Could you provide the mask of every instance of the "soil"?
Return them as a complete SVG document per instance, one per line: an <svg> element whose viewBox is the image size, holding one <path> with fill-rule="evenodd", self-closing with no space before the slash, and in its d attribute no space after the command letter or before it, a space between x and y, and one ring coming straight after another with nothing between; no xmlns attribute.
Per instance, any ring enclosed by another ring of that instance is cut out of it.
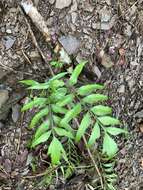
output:
<svg viewBox="0 0 143 190"><path fill-rule="evenodd" d="M59 8L58 0L35 0L36 5L38 10L44 18L52 35L55 40L63 36L73 36L81 43L72 56L72 60L78 61L80 58L89 60L89 62L84 74L87 78L93 82L104 83L107 87L105 92L110 96L110 105L114 108L114 113L122 122L122 127L126 127L130 133L129 137L124 140L119 138L119 144L118 163L116 169L119 177L117 189L122 190L143 190L143 50L143 12L142 8L143 4L142 0L134 1L136 0L128 1L102 0L98 1L92 0L79 0L65 1L65 8ZM7 190L40 189L40 187L35 187L38 175L45 171L46 166L43 164L38 166L41 167L43 171L37 171L33 175L30 163L31 155L36 154L27 149L27 144L32 132L27 129L29 119L29 114L20 113L20 109L25 101L27 92L23 86L19 84L19 81L25 79L35 79L39 81L45 80L48 76L48 67L43 61L33 43L25 21L24 16L19 7L20 1L16 0L1 0L0 3L0 105L4 101L2 106L3 112L0 112L0 190ZM32 29L42 51L47 59L50 60L52 52L45 42L41 34L36 28L30 20L29 21ZM3 96L3 89L8 95L8 100L3 100ZM105 54L100 58L101 49Z"/></svg>

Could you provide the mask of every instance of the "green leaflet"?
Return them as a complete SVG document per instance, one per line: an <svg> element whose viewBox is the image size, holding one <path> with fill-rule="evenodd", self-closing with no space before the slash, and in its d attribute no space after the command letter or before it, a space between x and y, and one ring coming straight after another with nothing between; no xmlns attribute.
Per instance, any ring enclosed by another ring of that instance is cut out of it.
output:
<svg viewBox="0 0 143 190"><path fill-rule="evenodd" d="M64 149L60 141L55 137L53 137L53 139L49 146L48 151L48 155L52 156L51 157L52 164L55 165L59 164L61 157L62 156L67 160L66 154Z"/></svg>
<svg viewBox="0 0 143 190"><path fill-rule="evenodd" d="M49 132L46 132L39 137L34 139L32 143L32 146L31 147L33 148L38 145L48 140L51 134L51 131L47 131Z"/></svg>
<svg viewBox="0 0 143 190"><path fill-rule="evenodd" d="M72 133L71 132L59 127L55 127L54 129L56 133L60 136L64 136L69 138L74 139L74 137Z"/></svg>
<svg viewBox="0 0 143 190"><path fill-rule="evenodd" d="M86 130L89 126L91 122L91 120L89 112L87 112L84 116L78 129L76 135L76 139L75 137L76 142L79 142L81 138L84 134Z"/></svg>
<svg viewBox="0 0 143 190"><path fill-rule="evenodd" d="M57 124L58 125L60 123L61 119L59 116L55 115L53 115L53 119L56 125Z"/></svg>
<svg viewBox="0 0 143 190"><path fill-rule="evenodd" d="M68 72L63 72L61 73L60 73L56 75L50 79L49 78L49 82L51 82L55 80L57 80L63 78L66 74L67 76Z"/></svg>
<svg viewBox="0 0 143 190"><path fill-rule="evenodd" d="M105 95L99 94L93 94L89 95L87 97L83 98L83 101L86 103L92 104L96 103L100 101L104 101L108 99L109 98Z"/></svg>
<svg viewBox="0 0 143 190"><path fill-rule="evenodd" d="M57 103L58 106L62 106L61 107L71 103L73 101L74 95L71 94L66 96L63 98L64 99L58 102Z"/></svg>
<svg viewBox="0 0 143 190"><path fill-rule="evenodd" d="M106 126L109 125L119 125L120 123L121 122L117 119L113 117L107 116L101 116L103 117L98 117L98 119L102 124Z"/></svg>
<svg viewBox="0 0 143 190"><path fill-rule="evenodd" d="M102 116L107 115L112 113L112 109L111 108L107 106L97 105L98 106L94 106L91 110L94 114L98 116Z"/></svg>
<svg viewBox="0 0 143 190"><path fill-rule="evenodd" d="M67 74L67 72L63 72L63 73L58 74L52 78L48 80L50 81L43 83L37 83L36 81L35 85L33 82L33 85L27 89L33 89L37 90L48 89L52 81L53 82L55 80L57 80L63 77ZM60 83L60 85L62 84L64 83Z"/></svg>
<svg viewBox="0 0 143 190"><path fill-rule="evenodd" d="M57 92L53 92L50 97L51 100L55 102L62 101L65 96L67 92L67 89L65 88L60 88L55 91Z"/></svg>
<svg viewBox="0 0 143 190"><path fill-rule="evenodd" d="M62 127L62 124L67 123L69 123L69 121L77 116L81 111L81 104L80 103L76 105L75 104L74 108L68 111L65 116L61 121L61 124L60 124Z"/></svg>
<svg viewBox="0 0 143 190"><path fill-rule="evenodd" d="M49 82L44 82L46 83L42 83L36 84L28 88L29 89L38 90L42 90L50 88L49 87Z"/></svg>
<svg viewBox="0 0 143 190"><path fill-rule="evenodd" d="M34 116L30 124L30 128L36 127L35 126L39 121L39 120L48 114L49 110L48 108L45 108L43 109Z"/></svg>
<svg viewBox="0 0 143 190"><path fill-rule="evenodd" d="M61 67L65 64L63 62L55 61L51 61L50 63L51 65L56 67L57 68L63 68Z"/></svg>
<svg viewBox="0 0 143 190"><path fill-rule="evenodd" d="M96 122L94 126L91 134L88 142L88 145L91 146L95 143L96 139L98 139L100 136L100 128L98 122Z"/></svg>
<svg viewBox="0 0 143 190"><path fill-rule="evenodd" d="M38 85L40 84L36 81L32 80L24 80L20 81L20 83L30 86Z"/></svg>
<svg viewBox="0 0 143 190"><path fill-rule="evenodd" d="M68 123L62 123L62 126L61 124L61 120L63 120L59 117L55 115L54 114L53 118L56 125L60 127L64 128L69 131L73 132L73 130Z"/></svg>
<svg viewBox="0 0 143 190"><path fill-rule="evenodd" d="M77 91L78 94L82 96L90 94L92 91L99 89L103 89L105 87L103 85L95 84L90 84L88 85L87 85L80 87Z"/></svg>
<svg viewBox="0 0 143 190"><path fill-rule="evenodd" d="M38 129L36 131L34 138L36 138L36 139L42 135L43 133L49 129L50 121L48 120L44 122L38 127Z"/></svg>
<svg viewBox="0 0 143 190"><path fill-rule="evenodd" d="M127 131L123 129L114 127L106 127L105 130L106 128L106 132L110 133L110 134L115 136L120 134L123 133L127 133Z"/></svg>
<svg viewBox="0 0 143 190"><path fill-rule="evenodd" d="M71 76L69 80L69 84L72 85L76 84L78 79L78 77L80 74L84 66L87 62L88 61L84 61L80 63L75 67L75 69L73 71Z"/></svg>
<svg viewBox="0 0 143 190"><path fill-rule="evenodd" d="M50 82L50 88L55 89L60 88L58 87L62 87L66 84L61 80L54 80Z"/></svg>
<svg viewBox="0 0 143 190"><path fill-rule="evenodd" d="M56 113L66 114L68 110L64 108L57 105L52 105L52 111Z"/></svg>
<svg viewBox="0 0 143 190"><path fill-rule="evenodd" d="M47 99L45 98L35 98L33 99L35 100L31 101L23 106L22 111L27 111L25 110L32 109L34 107L38 107L39 105L39 107L45 104L46 104Z"/></svg>
<svg viewBox="0 0 143 190"><path fill-rule="evenodd" d="M103 154L105 154L105 153L110 157L112 157L117 153L118 149L116 142L115 143L114 139L112 139L106 132L103 140Z"/></svg>

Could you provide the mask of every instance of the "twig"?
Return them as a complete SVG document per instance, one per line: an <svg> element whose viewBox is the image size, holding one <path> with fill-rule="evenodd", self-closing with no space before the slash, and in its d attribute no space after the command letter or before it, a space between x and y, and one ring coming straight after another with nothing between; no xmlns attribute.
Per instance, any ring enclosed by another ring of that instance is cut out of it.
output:
<svg viewBox="0 0 143 190"><path fill-rule="evenodd" d="M88 149L87 141L85 137L86 136L83 136L83 140L88 152L88 154L95 168L100 179L102 189L104 187L103 183L102 176L95 161L89 148ZM76 123L79 128L79 123L77 119L74 119L74 120Z"/></svg>
<svg viewBox="0 0 143 190"><path fill-rule="evenodd" d="M22 178L26 179L31 179L44 176L45 175L51 174L53 171L59 168L59 166L55 167L53 167L50 171L46 171L36 175L30 176L26 176Z"/></svg>
<svg viewBox="0 0 143 190"><path fill-rule="evenodd" d="M22 9L21 8L20 6L20 8L21 10L23 14L25 21L27 25L32 38L34 44L41 56L43 60L46 64L47 66L48 64L48 67L52 76L54 76L54 73L52 69L45 56L39 46L35 36L28 21L28 20L24 14Z"/></svg>
<svg viewBox="0 0 143 190"><path fill-rule="evenodd" d="M31 19L35 25L43 34L46 39L47 42L51 40L51 38L49 32L49 31L43 17L41 15L38 11L36 7L34 7L33 2L30 0L22 0L21 5L21 6L25 12Z"/></svg>

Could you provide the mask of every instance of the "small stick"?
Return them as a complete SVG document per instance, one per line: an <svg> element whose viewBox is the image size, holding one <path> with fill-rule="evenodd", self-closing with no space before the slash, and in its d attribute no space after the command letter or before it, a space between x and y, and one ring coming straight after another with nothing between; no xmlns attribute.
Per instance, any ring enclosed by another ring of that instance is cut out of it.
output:
<svg viewBox="0 0 143 190"><path fill-rule="evenodd" d="M36 7L33 4L31 0L22 0L21 5L21 6L25 12L31 19L35 25L43 34L46 39L46 40L48 43L51 39L49 32L49 31L43 17L41 15L38 11Z"/></svg>
<svg viewBox="0 0 143 190"><path fill-rule="evenodd" d="M103 183L102 176L95 161L90 150L87 145L87 141L85 137L86 136L83 136L83 140L85 145L87 148L88 154L95 168L100 179L102 189L104 187ZM79 128L79 123L77 119L74 119L74 120L76 123Z"/></svg>
<svg viewBox="0 0 143 190"><path fill-rule="evenodd" d="M32 38L34 44L41 56L43 60L48 66L49 69L52 76L54 76L54 73L52 69L45 56L39 46L35 36L28 21L25 15L23 13L25 21L27 25Z"/></svg>

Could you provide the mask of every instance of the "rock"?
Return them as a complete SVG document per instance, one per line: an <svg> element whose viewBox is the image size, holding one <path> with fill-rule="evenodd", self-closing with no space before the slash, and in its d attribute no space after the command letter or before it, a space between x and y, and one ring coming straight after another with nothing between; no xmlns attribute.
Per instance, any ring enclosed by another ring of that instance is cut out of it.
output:
<svg viewBox="0 0 143 190"><path fill-rule="evenodd" d="M9 98L9 94L7 90L0 90L0 109L2 108L3 108L3 106L5 110L4 103L5 104ZM3 111L3 109L1 113L1 109L0 112L0 120L5 120L7 117L9 110L6 109L6 110Z"/></svg>
<svg viewBox="0 0 143 190"><path fill-rule="evenodd" d="M12 33L11 29L7 29L6 32L7 34L11 34Z"/></svg>
<svg viewBox="0 0 143 190"><path fill-rule="evenodd" d="M39 0L34 0L34 3L36 7L38 6L39 2Z"/></svg>
<svg viewBox="0 0 143 190"><path fill-rule="evenodd" d="M14 105L12 107L12 118L15 123L17 122L20 116L20 114L21 106L18 104Z"/></svg>
<svg viewBox="0 0 143 190"><path fill-rule="evenodd" d="M80 46L80 42L77 38L70 35L66 36L63 36L59 38L59 41L63 47L69 55L76 53Z"/></svg>
<svg viewBox="0 0 143 190"><path fill-rule="evenodd" d="M101 22L109 22L111 18L111 13L106 7L106 5L101 11Z"/></svg>
<svg viewBox="0 0 143 190"><path fill-rule="evenodd" d="M73 0L73 2L69 13L71 13L77 11L78 5L77 4L77 0Z"/></svg>
<svg viewBox="0 0 143 190"><path fill-rule="evenodd" d="M4 70L1 69L0 72L0 79L2 79L5 75L6 77L6 75L8 72Z"/></svg>
<svg viewBox="0 0 143 190"><path fill-rule="evenodd" d="M105 68L109 68L113 66L114 64L111 59L112 58L103 51L105 50L101 50L99 54L99 59L101 59L101 63Z"/></svg>
<svg viewBox="0 0 143 190"><path fill-rule="evenodd" d="M8 90L0 90L0 110L5 103L6 103L9 98L9 95Z"/></svg>
<svg viewBox="0 0 143 190"><path fill-rule="evenodd" d="M49 0L50 5L51 4L54 4L55 2L55 0Z"/></svg>
<svg viewBox="0 0 143 190"><path fill-rule="evenodd" d="M72 22L74 25L76 23L77 17L78 16L76 12L72 12L71 14Z"/></svg>
<svg viewBox="0 0 143 190"><path fill-rule="evenodd" d="M69 64L71 63L71 60L69 56L66 51L62 48L59 53L60 53L60 61L64 63Z"/></svg>
<svg viewBox="0 0 143 190"><path fill-rule="evenodd" d="M5 46L6 50L10 49L14 44L16 39L14 37L6 36L3 40L3 45Z"/></svg>
<svg viewBox="0 0 143 190"><path fill-rule="evenodd" d="M135 117L139 118L143 118L143 110L140 111L135 114Z"/></svg>
<svg viewBox="0 0 143 190"><path fill-rule="evenodd" d="M71 5L72 1L73 0L56 0L55 8L56 7L58 9L62 9L67 7Z"/></svg>
<svg viewBox="0 0 143 190"><path fill-rule="evenodd" d="M97 66L95 64L93 67L93 72L97 75L98 79L101 77L101 72Z"/></svg>
<svg viewBox="0 0 143 190"><path fill-rule="evenodd" d="M125 91L125 86L123 85L121 85L118 90L119 93L124 93Z"/></svg>

